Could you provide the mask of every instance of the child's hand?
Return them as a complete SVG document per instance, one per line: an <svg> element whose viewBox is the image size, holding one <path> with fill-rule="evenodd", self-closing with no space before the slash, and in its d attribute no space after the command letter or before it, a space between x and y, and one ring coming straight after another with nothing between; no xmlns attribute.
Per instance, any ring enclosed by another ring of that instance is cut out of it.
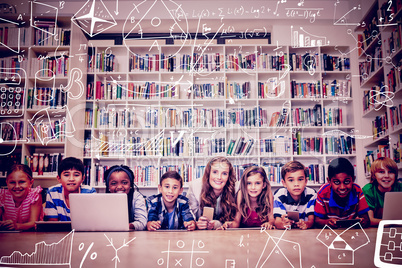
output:
<svg viewBox="0 0 402 268"><path fill-rule="evenodd" d="M298 222L296 222L296 226L302 230L303 230L307 229L307 225L305 221L301 219L300 218Z"/></svg>
<svg viewBox="0 0 402 268"><path fill-rule="evenodd" d="M147 229L150 231L155 231L161 228L161 222L159 221L149 221L147 224Z"/></svg>
<svg viewBox="0 0 402 268"><path fill-rule="evenodd" d="M11 220L5 220L7 221L2 221L1 227L3 227L0 229L9 230L15 230L16 228L14 222Z"/></svg>
<svg viewBox="0 0 402 268"><path fill-rule="evenodd" d="M232 223L234 222L225 222L223 225L216 229L219 230L225 230L229 228L232 228Z"/></svg>
<svg viewBox="0 0 402 268"><path fill-rule="evenodd" d="M191 231L195 230L196 226L195 221L190 221L186 222L183 222L184 227L189 231Z"/></svg>
<svg viewBox="0 0 402 268"><path fill-rule="evenodd" d="M201 230L208 229L209 221L207 217L203 216L202 215L196 223L197 224L197 228Z"/></svg>
<svg viewBox="0 0 402 268"><path fill-rule="evenodd" d="M261 227L266 229L267 230L275 229L275 226L270 222L264 222L261 226Z"/></svg>
<svg viewBox="0 0 402 268"><path fill-rule="evenodd" d="M327 223L330 227L337 228L337 220L332 218L327 220L329 221Z"/></svg>
<svg viewBox="0 0 402 268"><path fill-rule="evenodd" d="M294 222L293 220L289 219L287 214L283 214L281 217L283 224L284 227L287 228L291 228L291 227Z"/></svg>

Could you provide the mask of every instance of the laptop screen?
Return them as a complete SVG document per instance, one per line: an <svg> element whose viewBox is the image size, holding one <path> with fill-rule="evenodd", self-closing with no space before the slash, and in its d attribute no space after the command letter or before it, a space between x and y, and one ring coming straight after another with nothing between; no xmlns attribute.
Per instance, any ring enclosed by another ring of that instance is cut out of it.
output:
<svg viewBox="0 0 402 268"><path fill-rule="evenodd" d="M71 228L77 231L129 231L129 224L127 200L127 194L97 193L95 194L69 194L70 204Z"/></svg>

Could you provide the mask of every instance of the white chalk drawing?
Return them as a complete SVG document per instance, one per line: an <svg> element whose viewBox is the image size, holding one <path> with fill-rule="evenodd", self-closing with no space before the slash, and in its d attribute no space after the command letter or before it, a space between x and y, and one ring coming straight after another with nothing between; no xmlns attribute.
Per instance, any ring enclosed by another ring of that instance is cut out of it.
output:
<svg viewBox="0 0 402 268"><path fill-rule="evenodd" d="M345 230L339 234L338 234L331 228L327 225L325 225L316 238L318 240L326 246L328 250L328 265L354 265L354 252L364 246L370 243L370 241L367 235L359 222L349 227Z"/></svg>
<svg viewBox="0 0 402 268"><path fill-rule="evenodd" d="M377 267L386 268L393 268L402 267L402 220L381 220L377 232L377 236L375 248L374 263Z"/></svg>
<svg viewBox="0 0 402 268"><path fill-rule="evenodd" d="M24 113L24 108L23 101L25 98L25 92L27 77L25 70L21 68L0 68L0 77L2 80L0 84L0 117L8 117L6 118L15 117L22 117Z"/></svg>
<svg viewBox="0 0 402 268"><path fill-rule="evenodd" d="M186 245L186 243L182 240L178 240L175 245L171 247L171 242L169 239L168 244L168 250L160 252L167 255L166 260L163 258L159 258L156 263L160 266L164 265L166 261L166 268L170 267L181 266L192 268L193 267L203 267L205 263L205 258L197 256L204 256L201 254L209 254L209 251L203 250L206 244L201 240L196 241L192 239L191 247ZM174 258L174 263L172 262Z"/></svg>
<svg viewBox="0 0 402 268"><path fill-rule="evenodd" d="M22 29L18 28L17 33L17 40L16 42L17 46L15 47L9 45L4 43L5 42L0 41L0 46L4 46L5 47L11 51L18 54L21 52L24 52L24 50L21 50L21 39L20 41L21 35L21 30ZM20 22L22 23L15 22L8 19L0 18L0 21L3 22L12 24L16 26L16 27L21 27L26 22Z"/></svg>
<svg viewBox="0 0 402 268"><path fill-rule="evenodd" d="M310 24L311 23L314 23L316 20L316 18L321 16L320 12L324 9L322 8L302 8L298 7L300 8L285 8L286 12L286 16L289 17L294 18L294 17L298 18L302 17L305 19L309 19ZM301 6L300 3L298 3L298 6Z"/></svg>
<svg viewBox="0 0 402 268"><path fill-rule="evenodd" d="M143 1L137 5L133 3L134 7L129 14L123 26L122 34L123 38L123 43L134 56L138 54L130 49L131 41L140 40L146 40L147 38L143 36L144 31L143 29L151 28L153 32L158 32L158 28L160 27L160 32L166 32L165 27L166 25L170 25L169 30L169 35L151 37L150 39L155 40L150 48L156 47L159 51L160 49L159 42L155 39L169 39L173 40L177 39L182 41L182 44L168 55L168 58L173 57L182 49L188 37L188 24L186 14L182 7L173 1L156 0L154 1ZM162 16L166 17L163 21L163 26L160 16ZM137 34L134 36L131 34Z"/></svg>
<svg viewBox="0 0 402 268"><path fill-rule="evenodd" d="M225 268L234 268L236 267L236 263L234 259L226 259L225 262Z"/></svg>
<svg viewBox="0 0 402 268"><path fill-rule="evenodd" d="M343 15L339 17L339 20L337 17L337 8L341 3L337 0L337 1L334 5L334 20L333 25L344 26L360 26L361 24L358 22L352 22L353 19L351 18L360 18L360 14L361 6L359 5L354 7L347 12ZM366 25L361 25L364 27Z"/></svg>
<svg viewBox="0 0 402 268"><path fill-rule="evenodd" d="M127 242L126 243L124 239L123 244L123 245L118 248L117 249L113 243L113 239L108 237L106 234L104 234L106 238L109 242L110 244L106 246L110 246L114 249L115 253L115 255L112 260L113 261L115 261L115 268L117 268L117 263L120 262L120 258L118 256L118 251L125 247L128 247L128 244L135 240L137 238L135 237Z"/></svg>
<svg viewBox="0 0 402 268"><path fill-rule="evenodd" d="M6 156L12 154L15 150L17 146L17 144L19 140L15 139L17 138L17 133L14 127L11 123L5 122L0 122L0 145L8 144L8 147L4 146L2 146L2 152L0 152L0 156Z"/></svg>
<svg viewBox="0 0 402 268"><path fill-rule="evenodd" d="M58 8L47 4L36 1L32 1L31 4L31 10L30 25L34 28L49 34L49 38L54 36L58 33L57 32ZM41 27L37 25L39 24L40 26L40 22L42 18L47 18L45 19L46 21L49 16L52 16L52 23L53 23L52 27ZM39 14L34 15L33 11L38 9L44 9L44 11Z"/></svg>
<svg viewBox="0 0 402 268"><path fill-rule="evenodd" d="M105 5L102 0L88 0L81 8L70 20L75 24L91 37L95 36L113 27L117 24L114 18L109 11Z"/></svg>
<svg viewBox="0 0 402 268"><path fill-rule="evenodd" d="M60 138L62 139L74 136L75 128L71 115L69 111L68 106L64 106L60 108L52 109L49 107L42 109L33 115L32 118L28 119L28 122L32 128L35 133L38 140L44 145L56 140Z"/></svg>
<svg viewBox="0 0 402 268"><path fill-rule="evenodd" d="M299 27L299 30L295 30L293 25L291 25L291 44L293 48L304 47L317 47L326 46L330 43L326 36L320 36L312 34L306 31L303 27Z"/></svg>
<svg viewBox="0 0 402 268"><path fill-rule="evenodd" d="M70 99L80 99L85 92L85 87L82 81L83 74L81 69L75 67L70 70L69 75L69 81L67 86L60 85L61 90L65 91L63 92L68 92L67 95ZM75 96L71 91L71 90L74 86L79 89L77 94Z"/></svg>
<svg viewBox="0 0 402 268"><path fill-rule="evenodd" d="M67 265L71 267L72 243L73 243L74 229L57 243L48 244L44 241L35 244L35 250L32 254L26 253L23 254L19 251L15 251L9 256L2 256L0 260L0 264L17 265Z"/></svg>

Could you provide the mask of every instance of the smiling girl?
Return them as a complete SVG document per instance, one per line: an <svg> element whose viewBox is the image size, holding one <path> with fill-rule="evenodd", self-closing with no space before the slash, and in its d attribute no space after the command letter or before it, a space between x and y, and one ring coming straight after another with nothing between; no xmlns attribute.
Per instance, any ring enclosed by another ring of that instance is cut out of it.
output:
<svg viewBox="0 0 402 268"><path fill-rule="evenodd" d="M202 179L195 180L189 184L188 198L191 209L198 220L196 223L198 229L217 229L225 222L233 220L236 212L235 196L236 188L236 179L233 167L229 160L224 157L215 157L210 160L206 166ZM210 207L214 208L214 214L213 219L209 219L202 215L203 207Z"/></svg>
<svg viewBox="0 0 402 268"><path fill-rule="evenodd" d="M245 170L242 176L240 184L240 190L237 196L237 205L238 209L234 221L225 223L221 229L243 227L262 227L266 229L272 229L274 224L273 207L273 195L271 191L271 187L265 171L262 167L252 166Z"/></svg>
<svg viewBox="0 0 402 268"><path fill-rule="evenodd" d="M396 192L402 191L402 184L396 180L398 173L398 168L396 164L392 159L385 157L380 157L372 163L371 168L371 183L366 184L362 189L370 209L368 213L370 218L371 226L378 226L378 225L382 218L383 209L384 201L384 196L386 192Z"/></svg>
<svg viewBox="0 0 402 268"><path fill-rule="evenodd" d="M0 229L7 230L27 230L33 228L36 220L37 222L42 214L42 200L41 196L42 188L39 186L32 188L33 182L32 171L28 166L19 164L14 164L7 173L8 174L6 178L7 189L0 189Z"/></svg>
<svg viewBox="0 0 402 268"><path fill-rule="evenodd" d="M129 219L130 224L129 225L130 229L140 230L144 230L146 226L147 222L147 212L145 200L143 196L137 191L135 191L136 186L134 183L134 174L128 166L122 165L115 165L110 168L105 172L104 176L106 183L106 193L123 193L127 194Z"/></svg>

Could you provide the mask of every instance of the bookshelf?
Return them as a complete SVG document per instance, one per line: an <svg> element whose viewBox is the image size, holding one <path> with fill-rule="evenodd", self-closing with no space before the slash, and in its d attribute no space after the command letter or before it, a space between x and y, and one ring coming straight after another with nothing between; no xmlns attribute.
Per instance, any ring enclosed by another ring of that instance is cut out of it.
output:
<svg viewBox="0 0 402 268"><path fill-rule="evenodd" d="M356 153L355 141L348 136L355 128L351 82L350 59L339 52L339 47L331 46L304 49L284 46L278 51L277 46L249 44L203 45L180 44L168 45L159 43L159 50L150 43L122 46L91 40L92 47L88 49L87 74L87 89L85 109L85 143L83 153L90 185L103 189L102 179L105 168L117 164L130 165L138 178L137 184L148 192L156 192L159 176L166 170L177 169L187 182L201 177L207 161L212 157L221 155L229 157L239 176L245 164L257 164L265 166L273 186L280 186L280 166L290 160L298 160L310 168L312 174L317 174L308 184L314 186L325 180L323 171L331 159L341 156L347 157L355 163ZM289 70L284 64L289 64L294 67Z"/></svg>
<svg viewBox="0 0 402 268"><path fill-rule="evenodd" d="M36 27L29 27L29 17L23 17L23 23L19 20L19 26L12 23L0 23L0 32L3 45L0 47L1 55L1 92L7 99L2 98L0 113L1 134L0 158L1 164L0 184L5 186L5 168L13 162L21 162L29 165L33 171L35 184L46 188L56 183L57 164L62 156L71 155L79 157L82 153L77 153L75 146L71 145L72 137L79 139L82 119L78 118L73 109L80 101L70 98L68 94L76 95L81 89L70 79L73 66L79 68L85 68L85 63L80 67L81 63L74 53L79 50L79 43L87 44L87 40L79 29L72 30L70 18L58 17L56 25L52 17L44 17L37 21ZM70 45L71 37L79 42ZM16 38L16 31L20 32L20 37ZM8 21L15 21L11 16Z"/></svg>
<svg viewBox="0 0 402 268"><path fill-rule="evenodd" d="M402 30L401 26L402 14L402 6L400 1L391 2L382 0L376 0L364 16L361 22L366 24L367 28L355 28L358 34L358 38L362 45L359 51L359 68L361 91L361 98L362 124L364 133L370 133L371 137L365 140L363 145L366 153L364 161L364 171L367 178L369 178L369 170L372 162L379 156L386 156L395 160L401 172L402 168L402 118L401 120L402 109L401 105L402 101L401 69L402 42L401 38Z"/></svg>

